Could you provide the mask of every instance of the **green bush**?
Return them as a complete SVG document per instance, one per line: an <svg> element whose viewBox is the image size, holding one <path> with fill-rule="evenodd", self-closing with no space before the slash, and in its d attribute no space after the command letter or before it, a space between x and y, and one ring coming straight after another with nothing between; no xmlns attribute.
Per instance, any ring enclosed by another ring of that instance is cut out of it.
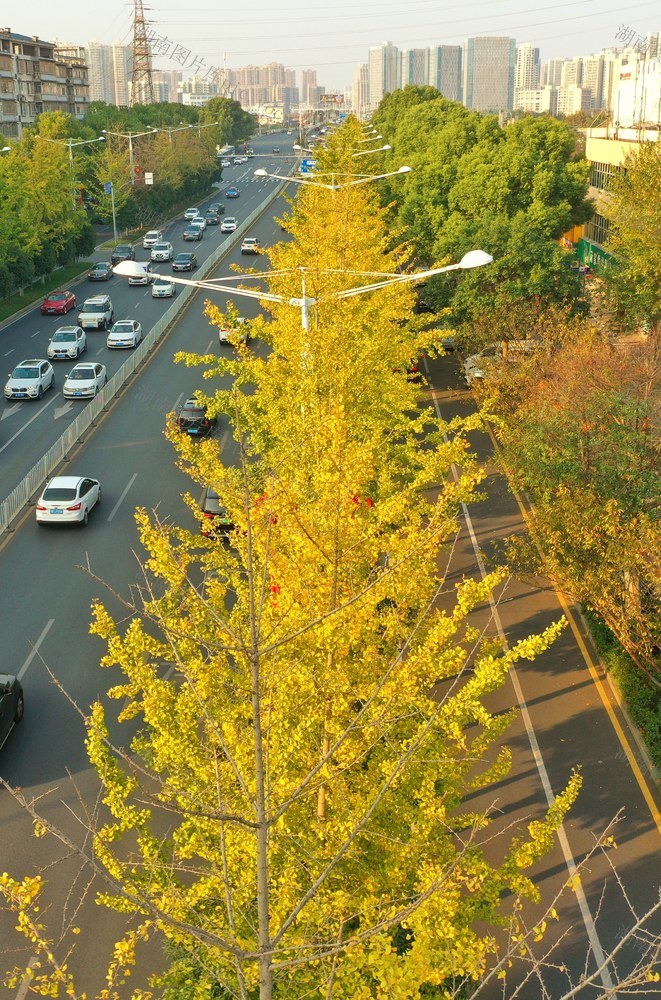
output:
<svg viewBox="0 0 661 1000"><path fill-rule="evenodd" d="M583 611L600 655L617 684L629 714L641 733L654 766L661 770L661 690L648 680L618 643L613 634L595 612L584 607Z"/></svg>

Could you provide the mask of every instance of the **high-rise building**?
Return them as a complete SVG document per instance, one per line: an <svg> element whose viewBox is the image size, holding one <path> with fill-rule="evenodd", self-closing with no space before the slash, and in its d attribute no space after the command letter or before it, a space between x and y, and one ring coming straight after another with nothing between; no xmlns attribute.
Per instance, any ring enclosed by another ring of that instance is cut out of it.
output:
<svg viewBox="0 0 661 1000"><path fill-rule="evenodd" d="M429 63L429 72L428 83L437 89L445 97L450 100L460 102L462 98L462 50L460 46L438 45L430 48Z"/></svg>
<svg viewBox="0 0 661 1000"><path fill-rule="evenodd" d="M301 77L300 97L303 104L309 104L316 103L316 101L312 101L309 95L310 88L317 89L317 70L307 69L306 70L302 70Z"/></svg>
<svg viewBox="0 0 661 1000"><path fill-rule="evenodd" d="M539 48L534 46L530 43L526 43L516 48L516 56L514 85L515 91L520 90L537 90L540 86L540 55Z"/></svg>
<svg viewBox="0 0 661 1000"><path fill-rule="evenodd" d="M565 61L562 67L561 74L561 79L560 86L564 87L573 86L581 86L583 73L583 57L576 57Z"/></svg>
<svg viewBox="0 0 661 1000"><path fill-rule="evenodd" d="M129 84L132 78L132 51L131 46L124 45L116 41L112 46L113 74L113 82L115 99L114 103L121 107L129 105Z"/></svg>
<svg viewBox="0 0 661 1000"><path fill-rule="evenodd" d="M157 95L157 100L172 103L177 103L180 99L179 88L182 78L181 72L172 70L168 71L163 71L155 70L152 75L153 84Z"/></svg>
<svg viewBox="0 0 661 1000"><path fill-rule="evenodd" d="M555 115L557 111L558 88L554 87L546 86L532 90L515 90L515 108L527 114L546 114Z"/></svg>
<svg viewBox="0 0 661 1000"><path fill-rule="evenodd" d="M55 57L59 64L67 66L67 95L70 106L70 113L77 117L83 117L90 99L89 70L86 51L84 46L56 42L54 50Z"/></svg>
<svg viewBox="0 0 661 1000"><path fill-rule="evenodd" d="M89 41L86 50L89 70L90 96L90 101L102 101L109 104L115 104L113 60L112 46L100 43L96 41Z"/></svg>
<svg viewBox="0 0 661 1000"><path fill-rule="evenodd" d="M485 112L496 112L513 108L516 49L515 39L504 37L479 36L467 39L464 49L463 82L463 99L466 107Z"/></svg>
<svg viewBox="0 0 661 1000"><path fill-rule="evenodd" d="M351 104L354 114L361 118L367 115L369 107L369 86L368 63L359 63L353 82Z"/></svg>
<svg viewBox="0 0 661 1000"><path fill-rule="evenodd" d="M429 48L422 48L420 49L406 49L401 51L401 86L414 85L422 86L428 84L429 70L429 58L430 52Z"/></svg>
<svg viewBox="0 0 661 1000"><path fill-rule="evenodd" d="M387 42L382 45L370 48L368 58L369 96L369 102L371 110L375 109L385 94L398 89L400 82L400 61L398 48L391 43Z"/></svg>
<svg viewBox="0 0 661 1000"><path fill-rule="evenodd" d="M541 69L540 84L542 88L546 86L558 88L562 82L562 68L567 59L556 57L544 63Z"/></svg>
<svg viewBox="0 0 661 1000"><path fill-rule="evenodd" d="M603 106L604 62L603 54L584 56L583 59L582 87L590 91L591 97L591 110L600 110Z"/></svg>
<svg viewBox="0 0 661 1000"><path fill-rule="evenodd" d="M581 111L590 111L592 107L592 98L591 91L575 84L566 84L557 89L557 114L571 115Z"/></svg>

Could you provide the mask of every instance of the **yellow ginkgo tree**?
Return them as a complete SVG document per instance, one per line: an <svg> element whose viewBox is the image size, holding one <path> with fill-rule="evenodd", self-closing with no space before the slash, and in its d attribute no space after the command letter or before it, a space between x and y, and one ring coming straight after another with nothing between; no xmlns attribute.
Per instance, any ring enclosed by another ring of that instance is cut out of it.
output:
<svg viewBox="0 0 661 1000"><path fill-rule="evenodd" d="M465 422L442 423L421 400L421 387L408 379L411 360L433 345L428 334L410 318L413 292L403 285L344 299L337 292L368 283L370 273L406 270L406 251L392 249L383 214L364 186L302 190L288 225L296 239L271 249L269 291L285 298L300 296L303 273L311 307L306 330L295 307L268 301L269 314L252 325L269 350L257 352L237 338L231 356L180 356L179 362L201 367L209 389L202 400L231 430L222 453L215 438L193 443L170 421L167 432L192 480L217 490L233 527L229 543L183 529L141 509L136 514L145 555L140 604L129 605L131 620L121 625L98 603L92 629L108 643L103 666L120 666L125 679L109 692L121 706L120 720L139 724L128 755L115 749L101 700L88 713L88 752L101 780L108 820L93 828L93 850L85 859L106 885L100 902L135 919L111 958L106 997L127 997L122 975L140 956L140 941L156 936L167 944L168 969L154 980L155 995L177 998L413 998L481 977L497 947L488 926L500 922L503 896L537 896L527 871L547 849L579 786L574 777L545 818L502 839L498 864L486 858L491 819L465 799L507 773L511 758L500 742L513 714L490 711L486 696L503 683L513 662L534 657L556 637L560 624L506 649L483 643L468 619L504 574L459 584L451 608L443 610L445 548L456 538L459 505L474 498L481 476L468 451ZM19 911L34 946L49 949L32 913L39 886L6 879L1 889ZM326 168L337 177L349 175L354 123L328 145ZM42 981L74 990L61 966ZM214 325L233 321L209 303L205 311Z"/></svg>

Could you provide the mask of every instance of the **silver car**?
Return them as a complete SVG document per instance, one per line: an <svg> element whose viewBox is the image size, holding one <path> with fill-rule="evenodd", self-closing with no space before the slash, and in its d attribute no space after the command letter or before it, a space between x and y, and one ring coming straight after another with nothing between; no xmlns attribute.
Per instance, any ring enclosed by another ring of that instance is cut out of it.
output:
<svg viewBox="0 0 661 1000"><path fill-rule="evenodd" d="M173 297L176 293L176 284L166 276L160 276L152 283L151 294L153 298L162 297Z"/></svg>
<svg viewBox="0 0 661 1000"><path fill-rule="evenodd" d="M95 396L107 382L106 367L99 363L87 362L77 363L69 373L64 383L62 392L65 398L87 398Z"/></svg>
<svg viewBox="0 0 661 1000"><path fill-rule="evenodd" d="M78 358L87 348L87 337L81 327L72 325L58 328L52 337L47 350L48 359L59 360L68 360Z"/></svg>

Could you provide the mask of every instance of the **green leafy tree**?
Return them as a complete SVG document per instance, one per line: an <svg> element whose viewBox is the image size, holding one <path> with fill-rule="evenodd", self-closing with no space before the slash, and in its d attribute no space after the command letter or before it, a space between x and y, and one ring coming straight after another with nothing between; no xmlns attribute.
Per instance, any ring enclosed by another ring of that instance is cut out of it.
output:
<svg viewBox="0 0 661 1000"><path fill-rule="evenodd" d="M661 148L658 142L649 142L641 145L640 149L627 158L623 171L614 177L610 196L603 209L611 224L606 246L616 259L603 275L609 296L627 326L644 326L657 336L661 336L661 207L658 193L661 182Z"/></svg>

